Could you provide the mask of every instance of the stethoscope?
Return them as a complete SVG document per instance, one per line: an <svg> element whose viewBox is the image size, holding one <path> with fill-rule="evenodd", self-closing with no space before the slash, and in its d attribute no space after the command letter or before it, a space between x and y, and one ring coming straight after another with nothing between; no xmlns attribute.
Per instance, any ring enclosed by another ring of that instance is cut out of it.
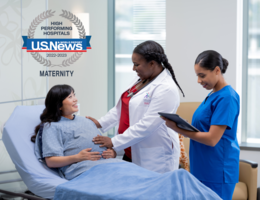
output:
<svg viewBox="0 0 260 200"><path fill-rule="evenodd" d="M155 80L159 75L159 73L155 78L146 85L141 88L138 90L134 92L129 92L131 91L133 87L139 83L140 83L141 79L138 79L137 83L135 84L134 85L134 86L133 86L127 91L128 93L127 97L133 98L131 97L141 90L147 86ZM147 79L143 81L142 84L143 84L149 79Z"/></svg>
<svg viewBox="0 0 260 200"><path fill-rule="evenodd" d="M140 83L141 79L138 79L137 83L135 84L134 85L134 86L133 86L127 91L128 93L127 97L131 97L130 98L134 95L139 91L145 87L145 86L149 85L149 83L143 87L138 90L134 92L129 92L131 91L133 87L139 83ZM144 84L147 80L147 79L143 81L142 84Z"/></svg>
<svg viewBox="0 0 260 200"><path fill-rule="evenodd" d="M134 92L130 92L133 87L139 83L140 83L141 79L138 79L137 83L133 86L127 91L128 93L127 97L133 98L131 97L141 90L147 86L155 80L165 69L163 69L155 78L146 85L141 88L138 90ZM142 82L144 84L148 79L147 79Z"/></svg>

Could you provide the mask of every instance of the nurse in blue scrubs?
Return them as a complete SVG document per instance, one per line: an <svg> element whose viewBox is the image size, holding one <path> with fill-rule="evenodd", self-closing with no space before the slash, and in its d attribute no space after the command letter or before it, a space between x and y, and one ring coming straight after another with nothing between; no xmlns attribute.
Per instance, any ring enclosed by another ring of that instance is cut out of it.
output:
<svg viewBox="0 0 260 200"><path fill-rule="evenodd" d="M225 80L223 76L227 69L228 61L221 56L218 52L210 50L200 53L196 60L194 68L198 79L198 83L204 88L211 91L195 112L191 124L202 132L192 132L181 129L173 121L163 118L166 122L166 125L182 135L190 138L190 165L191 173L199 180L218 194L223 200L231 200L235 186L239 178L239 158L240 150L236 136L238 119L240 107L240 103L239 96L236 92Z"/></svg>

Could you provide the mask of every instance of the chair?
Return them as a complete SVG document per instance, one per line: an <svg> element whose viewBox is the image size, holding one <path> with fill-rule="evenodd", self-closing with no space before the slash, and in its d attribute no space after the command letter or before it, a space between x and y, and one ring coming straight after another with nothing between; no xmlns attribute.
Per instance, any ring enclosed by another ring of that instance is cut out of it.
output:
<svg viewBox="0 0 260 200"><path fill-rule="evenodd" d="M256 200L257 198L257 170L258 164L254 162L247 160L240 160L239 167L239 182L237 183L234 191L232 200ZM181 103L178 109L177 114L189 121L187 122L191 123L193 114L200 104L200 102L185 102ZM184 138L184 144L186 153L189 158L189 147L190 139L188 138ZM260 194L260 188L259 190L258 188L259 192ZM259 195L258 198L260 199Z"/></svg>
<svg viewBox="0 0 260 200"><path fill-rule="evenodd" d="M182 102L184 103L180 103L180 105L178 109L176 114L177 114L190 123L191 123L193 114L200 104L200 102ZM191 139L187 138L184 137L183 141L185 148L186 153L188 158L188 163L189 161L189 154L190 140Z"/></svg>

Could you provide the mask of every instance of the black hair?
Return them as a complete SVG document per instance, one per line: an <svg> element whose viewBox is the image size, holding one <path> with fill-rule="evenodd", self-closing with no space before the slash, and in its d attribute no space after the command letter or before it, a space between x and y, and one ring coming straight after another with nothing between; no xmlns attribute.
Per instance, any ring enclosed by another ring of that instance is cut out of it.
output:
<svg viewBox="0 0 260 200"><path fill-rule="evenodd" d="M165 53L164 54L164 50L161 45L154 41L150 40L149 40L147 41L146 41L137 45L133 51L133 53L135 53L139 54L144 57L147 62L149 62L153 60L160 64L162 63L165 68L168 69L171 74L174 81L181 91L183 95L184 96L185 96L183 92L176 79L173 69L171 65L168 61L168 59Z"/></svg>
<svg viewBox="0 0 260 200"><path fill-rule="evenodd" d="M213 50L208 50L199 54L195 62L195 64L200 64L198 65L204 68L213 71L218 65L220 69L222 74L223 74L226 72L228 65L229 64L227 60L222 57L219 53Z"/></svg>
<svg viewBox="0 0 260 200"><path fill-rule="evenodd" d="M62 105L63 100L67 98L74 90L71 86L67 85L54 85L49 91L46 97L45 102L45 108L43 111L43 112L40 117L41 123L35 127L34 135L31 137L31 141L34 142L35 142L36 137L41 125L42 125L45 123L57 122L60 121L62 115L62 111L59 109L63 106Z"/></svg>

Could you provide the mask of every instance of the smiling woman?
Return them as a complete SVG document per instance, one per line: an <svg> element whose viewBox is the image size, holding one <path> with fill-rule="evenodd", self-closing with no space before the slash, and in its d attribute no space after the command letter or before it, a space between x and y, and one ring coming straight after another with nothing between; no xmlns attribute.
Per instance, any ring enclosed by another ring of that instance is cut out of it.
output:
<svg viewBox="0 0 260 200"><path fill-rule="evenodd" d="M228 85L223 76L227 69L228 61L221 56L218 52L210 50L200 53L196 60L194 68L195 72L198 77L198 83L208 90L212 90L194 113L192 120L192 125L197 128L200 132L193 132L187 131L176 126L176 123L165 118L166 125L182 135L190 138L190 172L203 183L217 193L223 200L231 200L235 186L238 181L239 170L239 155L240 151L237 139L237 127L240 104L239 96L233 88L229 85Z"/></svg>
<svg viewBox="0 0 260 200"><path fill-rule="evenodd" d="M74 91L71 91L71 92L67 98L63 100L62 104L63 104L61 108L60 109L62 113L63 117L65 117L69 119L73 119L74 118L73 113L77 112L78 110L77 99L75 95Z"/></svg>
<svg viewBox="0 0 260 200"><path fill-rule="evenodd" d="M198 77L198 83L208 90L213 89L213 92L218 91L223 85L227 85L222 75L226 72L228 65L229 64L227 60L223 58L220 54L215 51L209 50L210 51L205 51L200 54L196 59L194 68L196 73Z"/></svg>
<svg viewBox="0 0 260 200"><path fill-rule="evenodd" d="M109 158L114 158L116 155L114 151L110 149L102 148L92 142L92 138L100 134L94 123L90 120L83 117L74 115L74 113L78 111L77 100L73 88L68 85L56 85L49 90L45 102L46 107L40 117L41 122L35 129L35 135L31 137L31 141L35 142L35 153L37 158L41 161L46 163L49 168L58 168L65 177L70 180L89 169L93 166L104 163L118 162L122 162L121 160L113 159L106 159ZM103 158L101 155L103 153Z"/></svg>
<svg viewBox="0 0 260 200"><path fill-rule="evenodd" d="M172 171L178 169L179 163L179 157L180 151L178 134L167 127L163 121L159 116L158 112L167 112L176 113L178 107L180 102L178 87L182 91L175 77L173 70L161 45L154 41L145 41L134 48L132 56L133 70L137 72L137 76L123 92L116 106L109 111L105 116L98 120L89 117L101 131L105 132L119 124L118 132L112 139L104 136L97 136L92 140L97 144L101 144L101 147L105 147L112 148L116 151L125 150L123 160L131 162L149 170L161 173Z"/></svg>
<svg viewBox="0 0 260 200"><path fill-rule="evenodd" d="M132 60L134 64L133 69L141 79L142 80L146 80L148 79L150 81L160 73L163 69L161 64L163 64L163 67L169 70L175 83L179 88L184 96L184 94L176 79L173 69L171 65L168 61L168 59L161 45L153 41L147 41L145 42L140 44L134 49L132 57ZM156 65L156 63L160 63L159 68ZM151 64L151 67L148 67L148 64Z"/></svg>

